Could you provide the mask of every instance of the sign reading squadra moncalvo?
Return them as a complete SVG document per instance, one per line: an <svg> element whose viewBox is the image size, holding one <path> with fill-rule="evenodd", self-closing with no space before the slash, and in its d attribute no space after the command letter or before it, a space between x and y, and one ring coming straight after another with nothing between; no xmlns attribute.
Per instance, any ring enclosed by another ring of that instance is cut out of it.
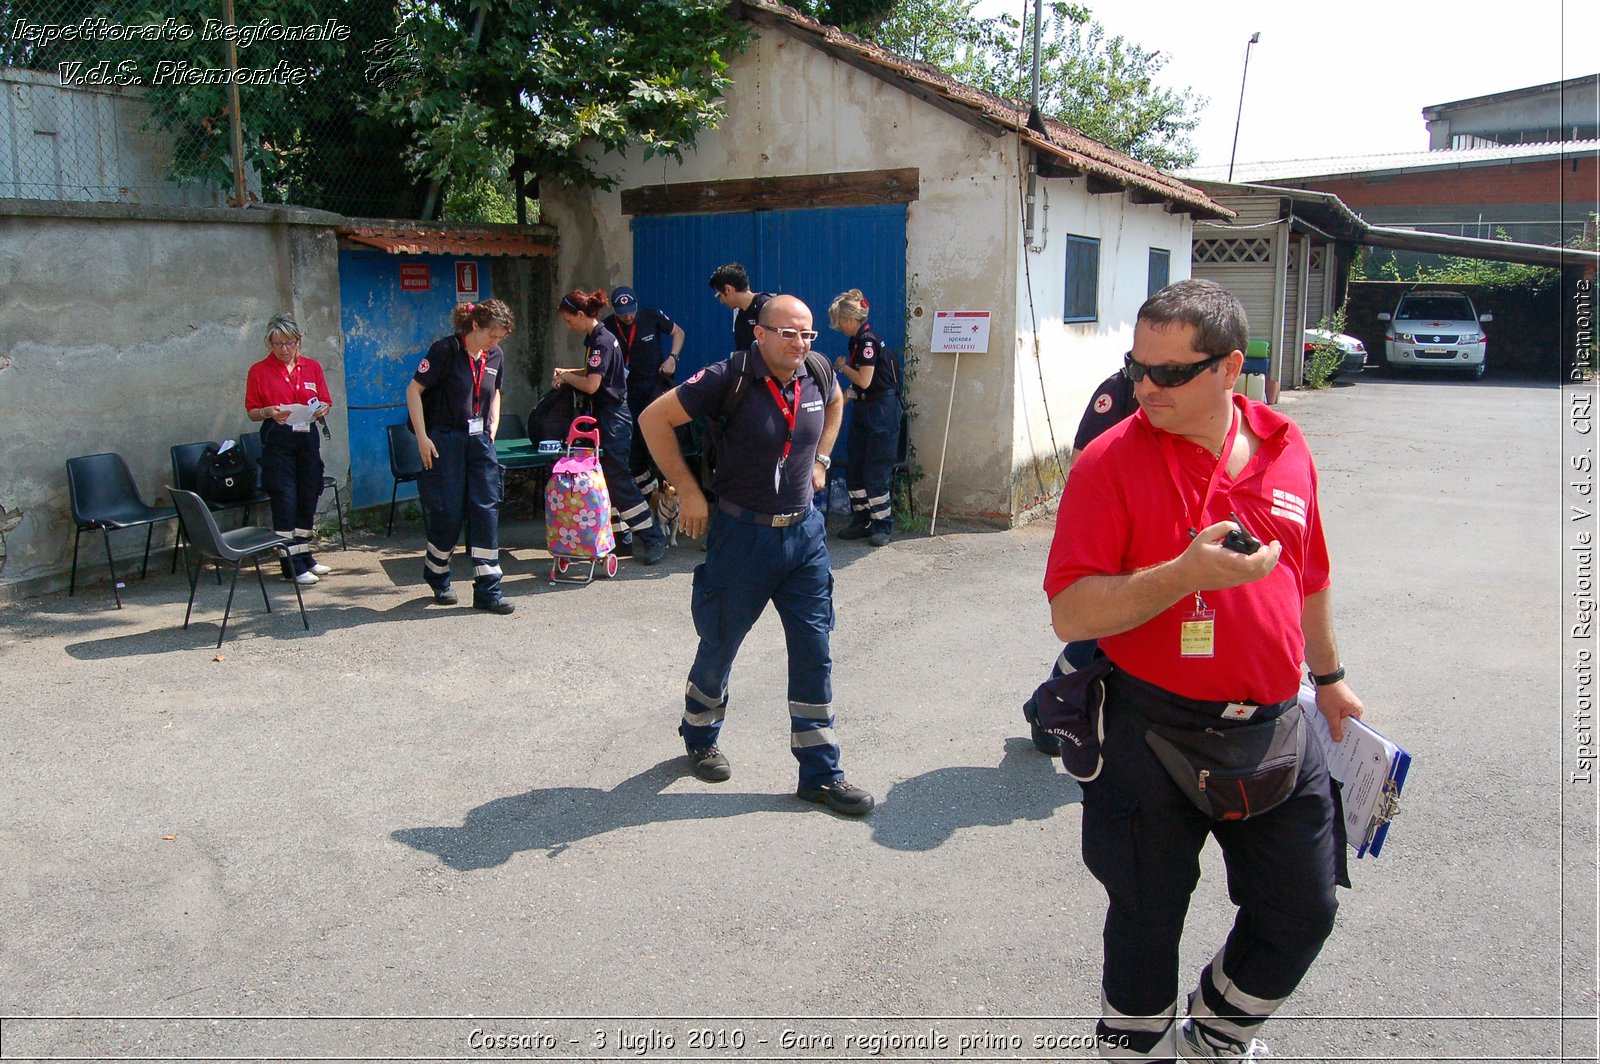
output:
<svg viewBox="0 0 1600 1064"><path fill-rule="evenodd" d="M935 310L931 346L932 353L987 353L989 346L990 322L991 311L953 311Z"/></svg>

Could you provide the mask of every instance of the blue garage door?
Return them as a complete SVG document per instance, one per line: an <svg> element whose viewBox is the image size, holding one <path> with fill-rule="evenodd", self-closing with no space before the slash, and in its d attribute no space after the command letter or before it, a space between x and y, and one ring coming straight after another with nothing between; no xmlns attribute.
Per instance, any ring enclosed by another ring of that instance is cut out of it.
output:
<svg viewBox="0 0 1600 1064"><path fill-rule="evenodd" d="M388 456L386 426L406 421L405 390L430 343L450 332L450 315L458 300L458 264L476 265L477 299L491 298L488 260L435 255L401 256L378 251L340 251L341 326L345 337L345 372L348 403L353 508L387 504L394 486ZM415 498L414 483L400 486L400 499Z"/></svg>

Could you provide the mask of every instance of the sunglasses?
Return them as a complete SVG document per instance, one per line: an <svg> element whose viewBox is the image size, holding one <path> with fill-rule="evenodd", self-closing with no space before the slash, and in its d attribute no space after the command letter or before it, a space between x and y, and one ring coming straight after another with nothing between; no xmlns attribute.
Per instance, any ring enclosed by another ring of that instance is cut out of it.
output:
<svg viewBox="0 0 1600 1064"><path fill-rule="evenodd" d="M1134 360L1130 352L1125 354L1123 373L1131 381L1137 383L1148 377L1156 385L1163 388L1176 388L1188 383L1212 366L1227 358L1228 354L1212 355L1195 363L1179 364L1146 365Z"/></svg>
<svg viewBox="0 0 1600 1064"><path fill-rule="evenodd" d="M803 330L791 328L770 328L764 327L767 331L788 342L803 341L809 343L814 342L820 334L814 330Z"/></svg>

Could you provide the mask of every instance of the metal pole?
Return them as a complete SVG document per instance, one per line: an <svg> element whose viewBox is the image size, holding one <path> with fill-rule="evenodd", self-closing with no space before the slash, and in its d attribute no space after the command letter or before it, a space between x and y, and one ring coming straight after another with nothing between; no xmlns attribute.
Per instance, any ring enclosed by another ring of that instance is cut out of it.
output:
<svg viewBox="0 0 1600 1064"><path fill-rule="evenodd" d="M956 383L959 366L959 353L951 353L954 360L947 412L947 420L942 441L935 495L930 519L929 536L933 536L936 531L936 523L948 442L953 412L953 401L956 389Z"/></svg>
<svg viewBox="0 0 1600 1064"><path fill-rule="evenodd" d="M234 9L233 0L223 0L223 15L227 30L226 53L230 76L229 86L230 118L234 179L233 207L244 207L246 202L239 92L237 78L237 54L235 37L232 32L234 25Z"/></svg>
<svg viewBox="0 0 1600 1064"><path fill-rule="evenodd" d="M1247 43L1243 74L1241 80L1241 85L1236 122L1227 180L1231 183L1233 179L1234 161L1236 154L1240 123L1242 116L1242 105L1248 71L1248 64L1251 46L1259 42L1260 34L1257 30Z"/></svg>

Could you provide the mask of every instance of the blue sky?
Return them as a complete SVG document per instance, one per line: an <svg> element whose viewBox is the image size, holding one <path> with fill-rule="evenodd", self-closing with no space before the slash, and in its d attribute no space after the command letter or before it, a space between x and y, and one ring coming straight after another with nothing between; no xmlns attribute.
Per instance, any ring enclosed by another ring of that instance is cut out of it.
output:
<svg viewBox="0 0 1600 1064"><path fill-rule="evenodd" d="M1331 157L1427 149L1427 131L1420 112L1424 106L1600 72L1600 4L1590 0L1521 0L1513 6L1432 4L1403 0L1346 0L1332 4L1298 4L1257 0L1198 5L1189 0L1091 0L1086 4L1111 34L1119 33L1168 59L1161 80L1170 87L1191 87L1210 99L1194 137L1201 166L1228 163L1247 40L1258 30L1262 39L1251 51L1237 155L1238 162ZM982 0L979 11L1021 16L1033 0Z"/></svg>

